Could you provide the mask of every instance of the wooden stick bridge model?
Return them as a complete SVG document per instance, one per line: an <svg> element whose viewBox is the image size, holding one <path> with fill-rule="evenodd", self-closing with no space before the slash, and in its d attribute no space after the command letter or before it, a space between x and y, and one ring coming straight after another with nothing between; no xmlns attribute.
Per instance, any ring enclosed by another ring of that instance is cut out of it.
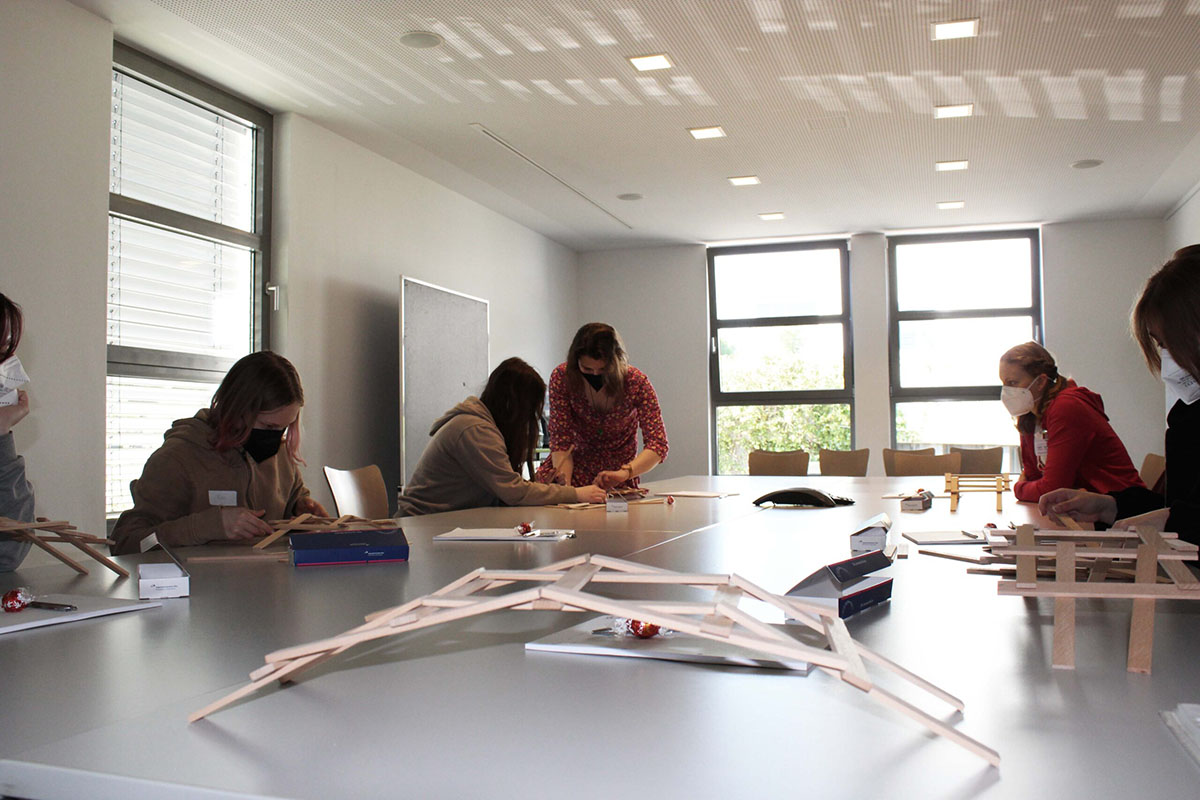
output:
<svg viewBox="0 0 1200 800"><path fill-rule="evenodd" d="M4 534L15 540L28 542L40 548L82 575L88 575L89 571L84 565L66 555L50 544L69 544L124 578L129 577L130 572L97 550L91 545L112 545L111 540L81 532L67 521L52 521L44 519L27 523L0 516L0 534Z"/></svg>
<svg viewBox="0 0 1200 800"><path fill-rule="evenodd" d="M962 701L854 640L835 609L768 592L737 575L685 574L608 557L585 554L531 570L490 570L481 567L426 596L368 615L364 624L336 636L266 654L266 665L250 673L251 682L189 716L189 723L199 720L277 680L283 682L293 681L300 673L359 644L500 610L538 610L590 612L637 620L708 639L727 642L776 658L810 662L826 673L864 692L870 699L902 713L998 767L999 753L876 684L867 673L866 662L909 682L962 712ZM670 585L712 590L712 599L697 602L617 600L586 590L590 584ZM826 637L829 650L807 646L774 626L764 623L737 607L744 597L762 601ZM487 595L490 591L516 584L533 584L501 595Z"/></svg>

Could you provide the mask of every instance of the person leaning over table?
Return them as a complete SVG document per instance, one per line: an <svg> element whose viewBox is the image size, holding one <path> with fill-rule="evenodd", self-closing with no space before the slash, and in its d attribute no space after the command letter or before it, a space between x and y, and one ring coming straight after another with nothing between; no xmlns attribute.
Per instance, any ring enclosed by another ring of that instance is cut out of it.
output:
<svg viewBox="0 0 1200 800"><path fill-rule="evenodd" d="M1200 543L1200 401L1200 275L1200 243L1182 248L1147 282L1131 314L1131 329L1152 372L1157 372L1179 398L1168 412L1165 440L1165 496L1141 486L1103 494L1062 488L1043 495L1039 501L1039 512L1066 515L1079 521L1110 525L1117 521L1147 525L1176 533L1187 542Z"/></svg>
<svg viewBox="0 0 1200 800"><path fill-rule="evenodd" d="M592 483L606 490L637 487L639 478L666 458L669 445L656 394L647 376L629 364L621 338L614 327L594 321L581 327L571 342L566 361L553 370L550 380L550 408L549 431L551 456L542 463L536 475L538 481L580 486ZM644 449L637 453L637 435L640 427Z"/></svg>
<svg viewBox="0 0 1200 800"><path fill-rule="evenodd" d="M137 553L141 540L153 532L166 545L191 545L258 537L273 532L266 520L285 519L304 512L326 517L326 510L308 494L300 470L300 413L304 396L297 371L287 359L268 350L247 355L234 364L215 392L210 408L199 410L194 417L177 420L164 435L164 444L148 458L140 478L130 482L134 506L120 515L112 534L114 555Z"/></svg>
<svg viewBox="0 0 1200 800"><path fill-rule="evenodd" d="M546 388L542 377L523 360L513 357L502 362L491 374L480 397L470 396L436 420L430 432L432 438L415 467L411 481L398 501L398 515L410 516L501 504L515 506L604 501L605 492L596 486L569 487L526 481L519 472L526 464L532 474L532 459L541 430L540 423Z"/></svg>
<svg viewBox="0 0 1200 800"><path fill-rule="evenodd" d="M25 391L18 389L16 402L0 406L0 516L23 522L34 522L34 493L25 475L24 458L17 453L11 429L29 413L29 400ZM19 306L4 295L0 293L0 366L15 358L15 352L20 341L23 328L23 317ZM29 542L15 541L0 534L0 573L17 569L32 547Z"/></svg>
<svg viewBox="0 0 1200 800"><path fill-rule="evenodd" d="M1053 355L1038 343L1030 341L1010 349L1000 358L1001 399L1007 411L1015 418L1020 437L1022 475L1013 488L1018 500L1034 502L1044 493L1060 488L1081 488L1100 493L1144 486L1120 439L1110 425L1100 396L1059 373Z"/></svg>

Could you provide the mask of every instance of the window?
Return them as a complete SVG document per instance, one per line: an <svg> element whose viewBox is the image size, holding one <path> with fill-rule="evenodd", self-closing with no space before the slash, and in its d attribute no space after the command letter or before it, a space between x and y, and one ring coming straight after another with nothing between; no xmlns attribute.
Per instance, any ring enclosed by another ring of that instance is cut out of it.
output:
<svg viewBox="0 0 1200 800"><path fill-rule="evenodd" d="M951 446L967 448L1005 446L1005 471L1019 471L1018 436L999 399L998 360L1012 345L1041 338L1039 233L1030 230L956 235L894 237L889 240L890 300L890 366L894 446L901 448L934 447L937 452L948 452Z"/></svg>
<svg viewBox="0 0 1200 800"><path fill-rule="evenodd" d="M266 282L271 120L269 114L119 44L114 46L110 179L107 339L106 515L113 517L132 504L128 488L172 421L207 406L218 383L235 360L265 344L264 317L260 302Z"/></svg>
<svg viewBox="0 0 1200 800"><path fill-rule="evenodd" d="M750 450L806 450L815 461L820 448L850 449L852 445L852 353L848 285L848 246L844 240L781 245L717 248L708 250L711 342L710 373L713 416L715 474L746 474Z"/></svg>

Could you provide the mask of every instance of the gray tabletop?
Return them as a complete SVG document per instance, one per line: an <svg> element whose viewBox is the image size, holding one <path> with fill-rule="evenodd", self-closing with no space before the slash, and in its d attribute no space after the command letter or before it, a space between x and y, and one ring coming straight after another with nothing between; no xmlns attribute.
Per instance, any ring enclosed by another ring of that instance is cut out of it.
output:
<svg viewBox="0 0 1200 800"><path fill-rule="evenodd" d="M967 495L955 516L942 499L926 514L903 514L882 494L915 487L912 480L811 478L804 481L857 499L858 505L827 510L755 508L751 499L796 479L690 478L652 485L662 490L709 489L740 492L722 499L679 498L673 506L644 506L626 515L535 509L490 509L403 520L413 552L407 564L297 569L273 562L193 564L191 598L165 601L163 608L0 636L5 689L0 695L0 791L25 797L559 797L647 796L1012 797L1196 796L1200 773L1159 719L1158 711L1200 699L1198 604L1159 603L1152 676L1125 672L1129 602L1080 602L1076 671L1050 669L1050 603L996 596L994 578L967 575L963 564L916 554L888 569L895 580L893 601L848 621L855 637L966 700L965 717L909 691L901 693L1002 753L999 771L828 676L527 652L522 644L580 621L580 616L556 612L507 612L410 634L351 650L286 688L273 687L190 726L186 715L242 684L267 651L344 631L372 611L431 591L475 567L528 568L584 552L603 553L679 570L734 571L780 592L826 561L848 556L847 534L871 514L887 511L901 531L948 530L1037 517L1007 494L1003 514L996 514L993 495ZM27 583L40 591L133 597L137 588L98 571L79 579L60 566L0 576L0 588ZM454 527L500 526L530 519L544 527L575 527L578 538L555 543L434 543L431 537Z"/></svg>

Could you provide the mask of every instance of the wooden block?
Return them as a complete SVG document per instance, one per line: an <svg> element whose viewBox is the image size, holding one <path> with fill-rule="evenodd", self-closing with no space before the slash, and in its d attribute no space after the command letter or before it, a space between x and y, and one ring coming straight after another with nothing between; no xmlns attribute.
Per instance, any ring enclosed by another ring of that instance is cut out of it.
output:
<svg viewBox="0 0 1200 800"><path fill-rule="evenodd" d="M1031 588L1036 585L1036 557L1028 555L1016 555L1016 568L1017 572L1016 585L1022 588ZM1021 548L1030 549L1034 547L1034 528L1030 525L1023 525L1017 528L1016 541L1017 547Z"/></svg>
<svg viewBox="0 0 1200 800"><path fill-rule="evenodd" d="M1054 603L1054 614L1052 666L1056 668L1075 669L1075 599L1070 597L1056 597ZM1056 577L1059 582L1075 582L1075 543L1070 541L1062 541L1057 544Z"/></svg>
<svg viewBox="0 0 1200 800"><path fill-rule="evenodd" d="M909 546L907 542L902 542L898 544L897 553L897 557L900 559L907 559L909 555Z"/></svg>
<svg viewBox="0 0 1200 800"><path fill-rule="evenodd" d="M1134 600L1131 622L1127 666L1127 671L1147 674L1151 672L1153 648L1155 599L1142 598ZM1158 553L1154 544L1139 545L1136 571L1135 586L1154 584L1157 575L1158 563Z"/></svg>

